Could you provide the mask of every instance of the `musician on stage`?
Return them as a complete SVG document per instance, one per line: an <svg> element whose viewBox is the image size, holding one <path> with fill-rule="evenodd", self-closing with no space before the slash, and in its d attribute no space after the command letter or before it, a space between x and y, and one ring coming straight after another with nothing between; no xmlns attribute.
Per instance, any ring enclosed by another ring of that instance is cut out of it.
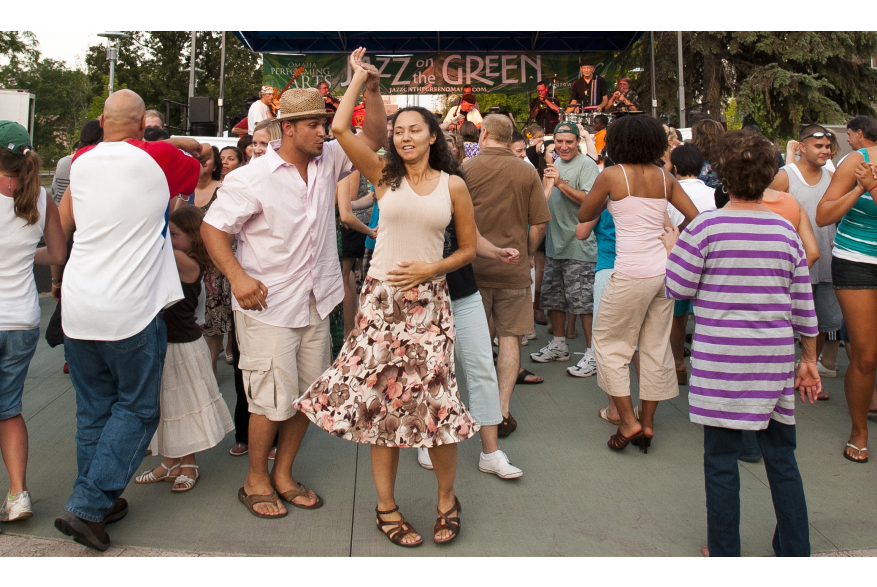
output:
<svg viewBox="0 0 877 587"><path fill-rule="evenodd" d="M547 86L541 79L536 86L538 96L531 101L530 108L530 118L534 120L546 133L551 133L559 122L561 109L559 99L549 95L549 91Z"/></svg>
<svg viewBox="0 0 877 587"><path fill-rule="evenodd" d="M598 111L602 111L608 104L608 95L606 81L602 76L595 76L595 66L586 60L580 66L582 77L571 85L570 102L565 112L580 112L580 108L585 107L596 107Z"/></svg>
<svg viewBox="0 0 877 587"><path fill-rule="evenodd" d="M469 121L474 123L479 130L480 130L483 119L478 107L477 101L475 97L471 92L471 86L464 86L464 93L449 110L442 126L449 127L455 131L459 129L463 122ZM466 88L469 92L465 93Z"/></svg>
<svg viewBox="0 0 877 587"><path fill-rule="evenodd" d="M617 85L617 89L613 94L609 96L608 105L605 111L611 113L621 112L640 111L638 94L630 88L630 79L626 76L621 76L618 80Z"/></svg>
<svg viewBox="0 0 877 587"><path fill-rule="evenodd" d="M329 85L327 82L323 81L318 84L317 88L321 96L324 100L326 104L326 110L329 114L336 112L340 101L329 94Z"/></svg>

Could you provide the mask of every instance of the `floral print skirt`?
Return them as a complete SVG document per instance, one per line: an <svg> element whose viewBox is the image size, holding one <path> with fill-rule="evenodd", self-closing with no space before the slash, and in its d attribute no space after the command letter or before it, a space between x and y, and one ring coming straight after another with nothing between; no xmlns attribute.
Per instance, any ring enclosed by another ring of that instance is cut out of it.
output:
<svg viewBox="0 0 877 587"><path fill-rule="evenodd" d="M230 331L232 318L231 295L230 283L222 273L215 273L213 284L216 293L205 287L205 309L204 322L202 326L202 335L207 336L221 336Z"/></svg>
<svg viewBox="0 0 877 587"><path fill-rule="evenodd" d="M368 277L364 283L354 327L334 363L295 403L295 407L321 428L337 437L356 442L392 447L431 447L463 441L473 436L480 426L463 405L458 393L453 358L454 324L446 282L428 282L404 292L390 284Z"/></svg>

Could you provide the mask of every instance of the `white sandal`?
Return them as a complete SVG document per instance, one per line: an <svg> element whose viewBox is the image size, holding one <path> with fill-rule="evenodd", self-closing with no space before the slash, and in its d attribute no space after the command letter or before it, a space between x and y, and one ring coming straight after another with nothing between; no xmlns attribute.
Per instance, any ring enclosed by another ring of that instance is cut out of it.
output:
<svg viewBox="0 0 877 587"><path fill-rule="evenodd" d="M191 468L195 469L195 476L192 478L184 474L180 474L176 479L171 491L174 492L186 492L193 489L200 477L198 465L186 464L182 464L179 468ZM183 485L183 488L177 488L177 485Z"/></svg>
<svg viewBox="0 0 877 587"><path fill-rule="evenodd" d="M177 477L178 476L171 473L180 467L182 463L178 463L172 467L168 468L164 463L158 465L166 470L166 474L157 478L153 473L153 470L146 471L134 479L135 483L140 484L150 484L164 481L169 482L174 482Z"/></svg>

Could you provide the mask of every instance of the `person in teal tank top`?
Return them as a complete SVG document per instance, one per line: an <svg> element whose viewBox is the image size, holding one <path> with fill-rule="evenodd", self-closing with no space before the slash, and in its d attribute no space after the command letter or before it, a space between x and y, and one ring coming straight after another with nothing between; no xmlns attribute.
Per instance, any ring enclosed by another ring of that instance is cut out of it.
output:
<svg viewBox="0 0 877 587"><path fill-rule="evenodd" d="M872 194L877 192L877 146L852 152L841 163L817 208L816 221L819 227L839 223L832 250L832 279L851 341L846 348L851 361L844 380L845 390L852 428L842 456L858 464L868 462L869 453L867 446L869 405L877 405L877 396L874 392L874 384L877 373L877 273L877 209Z"/></svg>

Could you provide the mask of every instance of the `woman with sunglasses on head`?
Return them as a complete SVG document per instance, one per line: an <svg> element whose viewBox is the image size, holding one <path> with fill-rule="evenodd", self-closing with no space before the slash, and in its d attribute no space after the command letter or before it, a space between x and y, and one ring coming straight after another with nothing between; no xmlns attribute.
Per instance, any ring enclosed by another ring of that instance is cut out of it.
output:
<svg viewBox="0 0 877 587"><path fill-rule="evenodd" d="M869 461L868 440L868 412L877 373L877 210L872 193L877 193L877 174L873 166L877 159L877 147L866 147L849 154L839 166L816 209L816 222L820 227L838 224L831 251L831 280L841 308L851 343L847 351L850 356L850 362L843 385L853 427L842 455L847 459L861 464Z"/></svg>
<svg viewBox="0 0 877 587"><path fill-rule="evenodd" d="M361 61L366 50L358 48L349 58L353 77L332 124L335 136L355 167L373 184L382 215L375 250L363 288L354 327L333 365L295 402L295 407L321 428L340 438L371 445L372 472L378 495L375 524L394 544L413 548L424 541L399 512L394 493L400 448L427 447L438 482L438 514L433 538L436 543L448 543L459 534L461 506L454 490L458 443L470 438L481 427L464 406L458 394L453 358L455 330L445 275L472 262L476 253L476 232L472 200L433 114L420 107L402 108L393 118L393 134L383 158L371 150L363 139L355 135L349 124L355 98L364 84L376 86L377 69ZM456 230L457 250L444 259L445 233L451 223ZM368 92L380 90L369 86Z"/></svg>

